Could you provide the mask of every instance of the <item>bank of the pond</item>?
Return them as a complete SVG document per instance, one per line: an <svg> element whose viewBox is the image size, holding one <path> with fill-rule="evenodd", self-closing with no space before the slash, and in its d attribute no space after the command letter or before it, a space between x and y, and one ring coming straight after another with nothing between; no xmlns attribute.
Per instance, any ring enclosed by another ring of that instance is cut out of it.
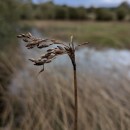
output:
<svg viewBox="0 0 130 130"><path fill-rule="evenodd" d="M75 42L80 43L87 41L88 41L92 44L90 46L94 47L95 48L101 48L99 49L106 48L127 49L129 49L130 47L130 40L129 36L130 32L130 23L128 22L99 22L75 21L45 21L47 20L41 21L43 20L36 21L30 20L32 21L21 21L21 25L27 25L25 26L35 27L39 29L44 36L56 38L65 41L69 41L70 35L72 35L73 34L75 38L74 37Z"/></svg>

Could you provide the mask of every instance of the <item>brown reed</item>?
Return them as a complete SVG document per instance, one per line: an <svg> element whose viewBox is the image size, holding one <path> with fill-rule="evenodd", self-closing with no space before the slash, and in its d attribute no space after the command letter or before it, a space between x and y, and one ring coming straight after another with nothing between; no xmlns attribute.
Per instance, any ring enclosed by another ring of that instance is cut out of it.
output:
<svg viewBox="0 0 130 130"><path fill-rule="evenodd" d="M26 47L29 49L31 49L35 47L39 48L40 49L48 47L55 44L56 45L58 46L54 48L52 48L47 50L45 54L41 55L40 58L36 59L30 58L29 60L35 64L33 65L39 66L43 66L43 67L39 73L43 72L44 70L44 65L53 61L56 57L60 55L67 54L69 57L71 61L73 66L73 70L74 74L73 73L74 79L74 97L75 101L74 106L75 106L74 113L74 118L75 116L74 123L74 130L78 130L78 99L77 82L76 65L75 55L75 51L79 46L84 45L89 43L87 42L86 42L82 44L75 46L74 45L73 40L73 36L71 36L71 40L69 44L66 44L58 40L53 39L49 39L47 38L45 39L33 37L31 33L26 33L28 34L21 34L16 37L23 39L22 40L27 43Z"/></svg>

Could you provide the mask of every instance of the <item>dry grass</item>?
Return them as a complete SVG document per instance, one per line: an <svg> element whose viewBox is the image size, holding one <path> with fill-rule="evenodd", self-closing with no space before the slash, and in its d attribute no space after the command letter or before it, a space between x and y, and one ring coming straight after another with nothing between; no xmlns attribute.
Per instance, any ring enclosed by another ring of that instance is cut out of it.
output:
<svg viewBox="0 0 130 130"><path fill-rule="evenodd" d="M1 126L0 130L62 130L68 130L73 128L73 115L74 105L72 81L73 77L71 77L72 70L68 66L68 69L63 68L64 66L55 66L55 64L52 68L50 67L38 78L36 78L36 71L32 69L26 69L26 74L27 72L29 77L21 76L19 80L16 73L16 79L18 83L16 87L23 86L19 90L16 95L9 92L5 92L1 88L0 101L0 108L5 108L2 113L2 109L0 109L1 114L3 118L0 119ZM78 83L79 105L79 129L82 130L130 130L130 106L129 102L130 98L130 94L129 81L125 78L121 77L119 85L117 90L117 87L116 90L107 84L105 84L101 79L95 78L90 75L84 75L84 73L78 72L78 79L79 85ZM1 105L5 103L4 107ZM3 121L6 124L2 124Z"/></svg>
<svg viewBox="0 0 130 130"><path fill-rule="evenodd" d="M15 81L8 86L9 90L8 91L3 89L3 86L0 82L0 130L69 130L73 128L74 118L73 116L74 106L73 92L74 94L72 79L73 81L72 71L70 66L58 65L49 66L44 73L37 77L37 73L38 71L28 65L23 59L16 63L13 58L9 63L9 58L4 58L1 64L6 65L7 71L10 70L16 71L12 78ZM121 74L119 77L119 80L113 79L112 80L111 75L105 79L105 76L103 79L96 75L92 75L89 73L85 73L78 71L78 84L79 116L78 121L79 130L130 130L130 103L129 105L130 97L130 90L129 86L130 82L129 79ZM18 67L18 64L25 65L21 71ZM115 86L112 84L116 82ZM18 59L20 59L18 54Z"/></svg>
<svg viewBox="0 0 130 130"><path fill-rule="evenodd" d="M20 69L21 68L23 64L22 63L20 64L21 61L25 59L22 57L21 56L21 50L17 47L19 46L14 45L10 44L12 45L8 45L8 47L7 47L3 50L0 51L0 85L4 87L6 90L6 88L8 85L9 83L10 85L10 80L13 74L14 73L18 70L16 69Z"/></svg>
<svg viewBox="0 0 130 130"><path fill-rule="evenodd" d="M129 37L130 31L130 23L128 22L96 22L78 21L25 21L20 23L22 23L22 25L27 25L29 26L38 28L43 32L43 36L51 36L54 38L61 39L64 41L66 41L70 35L74 34L74 35L76 39L74 40L78 43L81 43L85 41L88 41L94 44L92 46L99 48L107 48L105 47L112 48L130 48L130 41Z"/></svg>

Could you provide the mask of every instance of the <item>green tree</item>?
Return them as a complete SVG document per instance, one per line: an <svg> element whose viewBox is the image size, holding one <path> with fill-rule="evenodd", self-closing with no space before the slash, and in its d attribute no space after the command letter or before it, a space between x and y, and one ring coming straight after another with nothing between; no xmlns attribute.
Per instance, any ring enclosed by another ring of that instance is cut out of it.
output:
<svg viewBox="0 0 130 130"><path fill-rule="evenodd" d="M54 19L55 15L55 10L54 12L55 7L53 2L47 2L45 3L40 5L39 7L41 11L40 14L41 17L42 15L42 19Z"/></svg>
<svg viewBox="0 0 130 130"><path fill-rule="evenodd" d="M117 20L121 21L124 20L127 14L127 12L125 8L120 8L117 10L116 17L117 15Z"/></svg>
<svg viewBox="0 0 130 130"><path fill-rule="evenodd" d="M121 21L125 19L129 11L129 4L126 2L124 2L120 4L116 11L117 20Z"/></svg>
<svg viewBox="0 0 130 130"><path fill-rule="evenodd" d="M110 21L114 19L114 13L111 11L107 9L100 8L98 9L97 9L95 13L96 13L96 20L103 21Z"/></svg>
<svg viewBox="0 0 130 130"><path fill-rule="evenodd" d="M21 3L19 6L20 13L20 17L22 20L31 19L33 18L33 12L34 12L32 7L33 7L31 3Z"/></svg>
<svg viewBox="0 0 130 130"><path fill-rule="evenodd" d="M63 20L64 19L68 19L68 9L64 6L58 6L56 7L55 8L55 19L59 19Z"/></svg>
<svg viewBox="0 0 130 130"><path fill-rule="evenodd" d="M11 39L13 38L11 38L16 31L16 28L17 22L19 18L19 14L18 1L16 0L1 0L0 3L0 40L1 38L0 42L0 46L2 49L2 44L8 43L10 41L11 43Z"/></svg>
<svg viewBox="0 0 130 130"><path fill-rule="evenodd" d="M77 8L77 19L84 20L87 18L87 12L85 8L84 7L81 7Z"/></svg>

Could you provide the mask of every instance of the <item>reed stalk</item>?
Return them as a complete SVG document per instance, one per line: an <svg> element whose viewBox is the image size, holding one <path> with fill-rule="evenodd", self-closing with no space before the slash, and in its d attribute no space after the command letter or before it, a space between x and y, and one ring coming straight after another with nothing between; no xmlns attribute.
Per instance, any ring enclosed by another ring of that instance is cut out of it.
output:
<svg viewBox="0 0 130 130"><path fill-rule="evenodd" d="M31 35L33 34L29 33L26 34L21 34L16 37L23 39L22 40L27 43L26 47L29 49L36 47L40 49L49 47L54 44L58 46L55 48L48 49L46 53L40 56L40 58L36 59L30 58L29 60L35 64L33 65L39 66L43 66L43 67L39 73L43 72L44 70L44 65L51 62L57 57L60 55L67 54L69 57L72 63L73 67L74 84L74 130L78 130L78 98L77 81L76 66L75 53L76 49L80 46L89 43L87 42L86 42L77 46L74 46L73 40L73 36L71 36L71 40L69 44L66 44L58 40L52 39L47 39L37 38Z"/></svg>
<svg viewBox="0 0 130 130"><path fill-rule="evenodd" d="M73 67L73 76L74 78L73 77L74 85L74 130L78 130L78 98L77 83L77 71L75 57L75 50L73 40L73 36L71 36L71 39L72 51L73 49L72 53L72 57L70 57Z"/></svg>

